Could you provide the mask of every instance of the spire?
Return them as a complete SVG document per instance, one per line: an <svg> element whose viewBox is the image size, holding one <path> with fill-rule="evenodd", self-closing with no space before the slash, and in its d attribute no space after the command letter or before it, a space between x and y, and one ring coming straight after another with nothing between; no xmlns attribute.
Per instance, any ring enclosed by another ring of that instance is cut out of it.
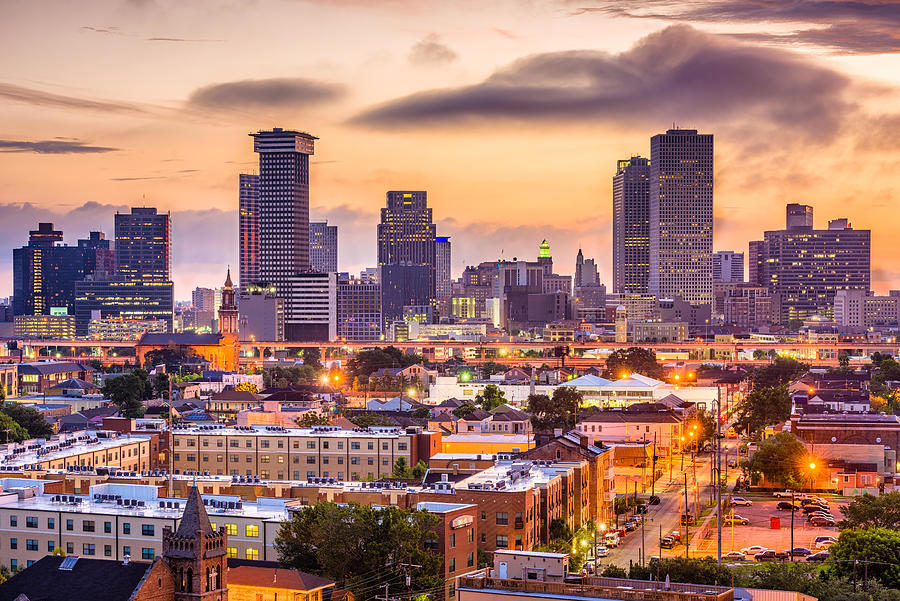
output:
<svg viewBox="0 0 900 601"><path fill-rule="evenodd" d="M176 536L186 538L192 538L196 537L198 531L202 532L204 535L215 534L205 508L202 502L198 487L195 484L191 489L181 521L176 532Z"/></svg>
<svg viewBox="0 0 900 601"><path fill-rule="evenodd" d="M227 289L232 289L233 285L230 274L230 266L229 266L227 271L227 275L225 283L224 282L224 287Z"/></svg>

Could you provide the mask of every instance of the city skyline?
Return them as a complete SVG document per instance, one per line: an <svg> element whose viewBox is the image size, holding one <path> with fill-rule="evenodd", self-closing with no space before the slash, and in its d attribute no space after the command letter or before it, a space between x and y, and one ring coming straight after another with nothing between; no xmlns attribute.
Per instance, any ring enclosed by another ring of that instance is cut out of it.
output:
<svg viewBox="0 0 900 601"><path fill-rule="evenodd" d="M900 285L890 247L877 239L894 223L889 173L895 159L890 132L897 119L886 107L900 80L892 46L864 46L854 37L815 40L805 32L821 24L814 15L790 19L774 12L765 27L737 9L728 21L669 2L652 19L611 2L592 10L559 2L538 3L511 16L503 2L485 12L479 24L443 6L362 5L352 12L318 3L276 3L286 25L298 19L336 23L339 31L353 36L373 18L381 25L349 49L316 30L304 44L302 58L281 58L290 38L285 27L255 24L263 8L248 5L228 10L200 4L187 8L163 1L92 7L76 15L63 5L51 23L40 20L32 6L10 6L15 28L4 35L4 50L23 59L8 68L0 99L9 120L3 135L5 198L0 201L0 218L23 231L41 221L56 222L70 244L93 228L112 234L112 212L142 205L173 212L173 264L178 298L186 298L193 286L218 286L222 268L238 265L235 184L239 173L251 169L255 158L243 138L248 132L277 125L314 132L321 139L311 163L310 216L340 226L343 250L340 270L354 272L373 264L377 215L386 189L428 189L439 232L454 239L453 276L467 264L500 257L525 256L544 237L552 243L555 257L569 266L579 247L598 260L601 281L611 285L611 182L617 159L634 154L649 155L648 138L675 123L716 135L716 201L714 249L742 250L764 230L780 227L783 205L789 202L815 204L821 214L846 218L874 232L872 286L881 292ZM650 67L654 53L671 50L672 71L683 75L706 64L711 76L693 91ZM211 55L234 56L265 52L273 59L262 69L255 60L220 61L197 79L190 68ZM517 87L526 73L548 100L511 101L502 85ZM558 84L584 77L592 83L579 90L599 108L580 107ZM608 98L595 88L627 73L642 73L623 88L623 98ZM36 52L22 51L38 25L55 43ZM146 61L140 79L119 64L138 54ZM471 93L484 99L466 115L458 107ZM103 69L81 68L102 55L101 65L118 76L99 78ZM63 74L57 65L63 46L74 60ZM776 81L764 74L774 68L797 76ZM0 290L11 291L10 269L2 269ZM772 131L783 132L784 145L770 146ZM204 226L214 244L190 234ZM537 153L543 157L541 170L529 168ZM789 100L798 96L815 100L795 106ZM543 134L532 137L529 124L541 126ZM9 240L3 254L26 241ZM727 74L741 66L741 78ZM437 111L433 99L449 107Z"/></svg>

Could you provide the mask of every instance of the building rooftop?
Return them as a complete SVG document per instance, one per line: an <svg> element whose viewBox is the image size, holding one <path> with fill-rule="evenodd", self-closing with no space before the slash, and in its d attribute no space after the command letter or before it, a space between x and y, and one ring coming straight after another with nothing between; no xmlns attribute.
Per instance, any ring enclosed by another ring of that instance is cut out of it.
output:
<svg viewBox="0 0 900 601"><path fill-rule="evenodd" d="M100 451L138 442L150 440L150 435L119 434L114 432L99 431L95 432L82 432L67 434L61 434L54 436L49 440L37 439L25 441L21 443L11 443L0 446L0 467L21 467L28 465L57 460L81 453Z"/></svg>
<svg viewBox="0 0 900 601"><path fill-rule="evenodd" d="M440 513L446 513L471 508L477 508L477 506L473 504L463 504L436 502L419 502L417 505L417 509L426 511L437 514Z"/></svg>
<svg viewBox="0 0 900 601"><path fill-rule="evenodd" d="M225 426L218 424L196 425L175 426L174 435L188 434L216 436L291 436L344 438L348 437L371 438L392 438L417 433L419 431L409 432L402 428L387 426L373 426L368 428L342 429L337 426L318 426L310 428L286 428L279 426L266 425L246 426Z"/></svg>
<svg viewBox="0 0 900 601"><path fill-rule="evenodd" d="M50 375L54 374L84 371L92 372L92 368L70 361L60 361L56 362L40 362L24 363L18 364L17 368L20 375Z"/></svg>
<svg viewBox="0 0 900 601"><path fill-rule="evenodd" d="M46 555L28 568L14 575L0 586L0 601L12 601L23 599L46 601L69 601L75 599L102 599L106 601L129 601L152 565L147 562L124 562L112 560ZM67 567L61 567L64 561L68 561Z"/></svg>
<svg viewBox="0 0 900 601"><path fill-rule="evenodd" d="M176 333L145 333L140 339L137 344L140 346L167 346L171 345L190 346L218 346L222 337L218 334Z"/></svg>

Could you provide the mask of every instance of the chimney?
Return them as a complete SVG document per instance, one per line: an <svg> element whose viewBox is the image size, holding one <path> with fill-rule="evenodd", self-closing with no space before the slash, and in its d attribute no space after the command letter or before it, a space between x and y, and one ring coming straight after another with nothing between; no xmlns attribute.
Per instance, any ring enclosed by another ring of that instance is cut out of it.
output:
<svg viewBox="0 0 900 601"><path fill-rule="evenodd" d="M584 434L579 434L579 440L580 446L586 448L590 446L590 437Z"/></svg>

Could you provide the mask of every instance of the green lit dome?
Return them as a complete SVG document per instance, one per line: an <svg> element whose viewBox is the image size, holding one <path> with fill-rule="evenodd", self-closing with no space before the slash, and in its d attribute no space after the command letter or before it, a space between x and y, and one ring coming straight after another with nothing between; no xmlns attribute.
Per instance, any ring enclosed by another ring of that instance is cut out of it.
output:
<svg viewBox="0 0 900 601"><path fill-rule="evenodd" d="M538 258L550 258L550 245L545 238L540 244Z"/></svg>

